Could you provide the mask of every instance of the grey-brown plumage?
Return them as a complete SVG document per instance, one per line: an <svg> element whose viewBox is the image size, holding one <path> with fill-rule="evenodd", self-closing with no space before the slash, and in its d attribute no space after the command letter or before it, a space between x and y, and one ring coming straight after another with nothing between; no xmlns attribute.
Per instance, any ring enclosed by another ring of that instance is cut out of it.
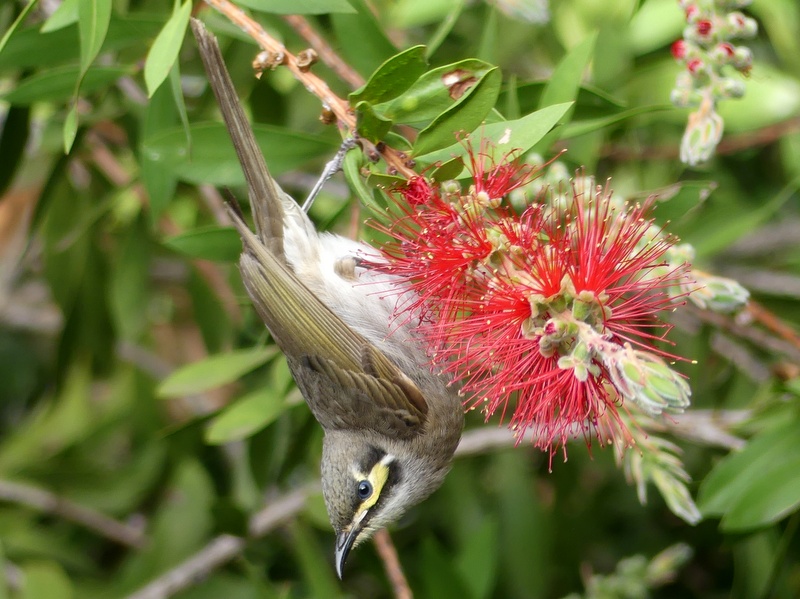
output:
<svg viewBox="0 0 800 599"><path fill-rule="evenodd" d="M378 258L371 247L335 235L319 234L301 208L275 184L267 169L224 66L216 41L198 21L191 21L206 69L246 177L256 228L255 234L246 226L237 212L232 211L233 220L242 237L243 245L240 268L245 286L258 312L285 355L300 390L325 433L321 469L323 493L336 538L336 566L339 576L350 548L398 518L409 507L421 501L441 485L459 440L463 423L463 411L457 394L442 377L431 373L426 366L428 359L408 328L392 324L392 313L405 292L401 283L358 266L363 255Z"/></svg>

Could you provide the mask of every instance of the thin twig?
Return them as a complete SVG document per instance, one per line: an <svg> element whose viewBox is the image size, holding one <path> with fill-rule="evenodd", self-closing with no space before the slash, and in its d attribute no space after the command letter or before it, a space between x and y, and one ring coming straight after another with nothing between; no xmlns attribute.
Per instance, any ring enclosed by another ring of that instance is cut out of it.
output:
<svg viewBox="0 0 800 599"><path fill-rule="evenodd" d="M329 110L336 118L339 124L354 135L356 130L356 118L346 101L335 94L325 81L299 64L295 55L288 51L282 43L275 39L241 9L227 0L206 0L207 3L221 13L246 34L256 41L261 48L270 54L271 59L289 69L295 78L303 84L306 89L320 99L324 109ZM376 149L383 158L390 172L394 172L408 178L416 176L416 172L406 164L408 158L396 150L384 144L380 144Z"/></svg>
<svg viewBox="0 0 800 599"><path fill-rule="evenodd" d="M285 15L284 19L317 53L320 59L339 77L354 89L361 87L365 82L364 78L345 62L334 50L323 37L314 30L308 20L300 15Z"/></svg>
<svg viewBox="0 0 800 599"><path fill-rule="evenodd" d="M763 348L785 355L795 362L800 364L800 340L791 329L783 329L788 326L771 313L751 300L745 310L735 318L688 305L681 311L676 313L674 317L689 317L725 330L741 338L746 339ZM758 321L771 331L765 331L751 325L752 321Z"/></svg>
<svg viewBox="0 0 800 599"><path fill-rule="evenodd" d="M731 450L739 449L745 444L743 440L728 431L751 416L749 410L691 410L683 414L670 416L659 420L648 421L648 430L670 433L677 437L693 441L703 445L720 447ZM511 430L501 427L482 427L465 432L456 451L456 457L463 457L481 454L501 448L512 447L519 442ZM520 444L529 444L531 439L523 439Z"/></svg>
<svg viewBox="0 0 800 599"><path fill-rule="evenodd" d="M715 151L716 155L723 155L732 154L749 148L767 145L793 133L800 131L800 117L796 117L750 132L726 136L717 147ZM631 148L630 146L614 145L605 147L601 152L603 157L610 158L621 161L636 159L643 160L663 160L674 159L679 156L679 148L677 144Z"/></svg>
<svg viewBox="0 0 800 599"><path fill-rule="evenodd" d="M240 554L246 546L248 539L227 534L222 534L213 539L199 551L184 561L127 597L127 599L166 599L191 586L217 568L227 563ZM271 502L251 518L248 529L250 539L260 538L280 524L292 517L303 508L314 487L304 487L293 491Z"/></svg>
<svg viewBox="0 0 800 599"><path fill-rule="evenodd" d="M413 599L413 594L402 569L397 552L390 535L386 529L381 529L374 536L374 543L378 553L382 561L393 590L396 599Z"/></svg>
<svg viewBox="0 0 800 599"><path fill-rule="evenodd" d="M97 511L78 504L45 490L26 484L4 480L0 480L0 500L21 504L81 525L114 542L136 549L143 548L145 541L143 530L118 521Z"/></svg>

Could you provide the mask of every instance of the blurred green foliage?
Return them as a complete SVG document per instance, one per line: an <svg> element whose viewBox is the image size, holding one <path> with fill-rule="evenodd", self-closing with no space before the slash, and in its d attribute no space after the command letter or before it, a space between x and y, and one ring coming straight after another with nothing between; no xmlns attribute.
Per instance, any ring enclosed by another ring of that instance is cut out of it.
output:
<svg viewBox="0 0 800 599"><path fill-rule="evenodd" d="M0 304L0 597L95 598L125 597L214 542L219 546L255 531L228 559L173 596L185 598L388 597L392 592L376 552L367 546L352 554L343 584L336 581L331 562L333 538L316 488L322 432L302 402L286 366L246 299L235 264L239 240L218 219L223 185L243 199L243 179L186 25L191 11L216 33L271 170L299 198L341 141L336 128L319 122L320 103L282 68L252 77L256 44L223 17L200 3L143 0L3 2L0 12ZM721 105L727 128L717 157L704 167L689 170L676 159L687 113L667 104L677 71L667 46L681 35L683 16L675 0L574 0L483 3L445 0L248 2L258 21L295 53L308 45L277 12L306 12L311 25L369 84L350 97L368 139L389 140L427 166L452 155L457 129L476 129L499 141L512 128L511 147L534 149L549 158L565 147L561 161L606 179L626 198L663 192L656 218L698 251L697 267L742 281L762 308L735 318L688 310L675 313L674 351L697 362L676 364L692 381L694 410L717 410L717 428L748 441L734 453L698 432L672 427L705 520L692 527L673 515L658 495L643 507L613 459L613 448L571 446L565 464L523 446L487 449L458 459L442 489L403 519L392 535L411 586L418 598L548 598L583 592L588 597L800 597L800 347L796 344L800 315L800 7L795 0L756 0L748 11L760 25L746 98ZM340 179L327 187L310 212L320 227L347 233L361 218ZM374 204L382 169L351 152L345 169L356 197ZM430 86L455 65L475 78L453 99ZM290 505L281 522L258 526L252 516L273 505ZM322 63L313 68L343 98L355 92ZM396 135L410 125L419 132L414 145ZM468 432L484 428L478 414L468 415Z"/></svg>

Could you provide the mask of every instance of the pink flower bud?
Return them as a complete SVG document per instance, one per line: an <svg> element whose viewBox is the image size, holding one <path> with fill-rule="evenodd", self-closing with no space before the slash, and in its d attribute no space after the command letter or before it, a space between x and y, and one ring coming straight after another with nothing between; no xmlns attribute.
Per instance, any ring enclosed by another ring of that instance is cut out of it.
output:
<svg viewBox="0 0 800 599"><path fill-rule="evenodd" d="M676 60L681 60L685 58L687 51L687 45L684 39L679 39L672 44L671 48L671 52L673 56Z"/></svg>
<svg viewBox="0 0 800 599"><path fill-rule="evenodd" d="M695 58L687 61L687 68L690 73L695 76L704 70L705 66L704 62L700 58Z"/></svg>
<svg viewBox="0 0 800 599"><path fill-rule="evenodd" d="M696 22L696 30L699 35L703 37L707 37L711 33L713 25L711 21L707 19L701 19Z"/></svg>

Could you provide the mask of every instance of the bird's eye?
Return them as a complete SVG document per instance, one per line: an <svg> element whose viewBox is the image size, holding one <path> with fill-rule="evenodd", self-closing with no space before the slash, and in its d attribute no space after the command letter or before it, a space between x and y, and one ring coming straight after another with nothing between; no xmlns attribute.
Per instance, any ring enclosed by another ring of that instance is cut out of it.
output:
<svg viewBox="0 0 800 599"><path fill-rule="evenodd" d="M357 492L358 492L358 496L361 500L365 500L371 496L373 492L373 488L371 483L367 480L363 480L359 482Z"/></svg>

